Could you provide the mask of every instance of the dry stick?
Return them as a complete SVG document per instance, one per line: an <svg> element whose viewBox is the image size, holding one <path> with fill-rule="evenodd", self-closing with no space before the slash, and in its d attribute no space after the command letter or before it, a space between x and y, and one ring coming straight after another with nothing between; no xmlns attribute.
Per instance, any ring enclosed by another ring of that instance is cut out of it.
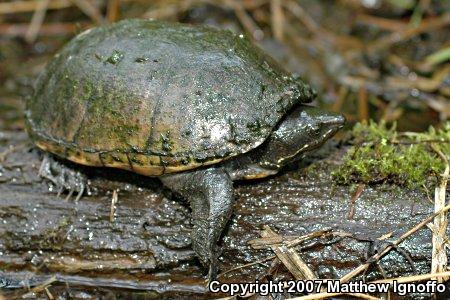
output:
<svg viewBox="0 0 450 300"><path fill-rule="evenodd" d="M257 249L265 249L269 247L274 244L282 244L284 241L287 247L293 247L298 245L303 242L313 238L329 235L341 235L341 232L332 232L328 229L324 229L326 230L321 230L309 233L293 239L286 242L280 235L277 239L269 238L271 239L265 238L257 238L252 240L248 242L252 248Z"/></svg>
<svg viewBox="0 0 450 300"><path fill-rule="evenodd" d="M368 120L369 116L368 97L368 95L367 90L365 86L361 86L358 93L358 113L359 119L360 121L364 120Z"/></svg>
<svg viewBox="0 0 450 300"><path fill-rule="evenodd" d="M116 209L116 204L118 200L118 194L117 190L114 190L113 193L111 201L110 212L110 222L114 222Z"/></svg>
<svg viewBox="0 0 450 300"><path fill-rule="evenodd" d="M319 34L323 32L322 28L306 13L302 6L300 6L297 2L291 0L283 2L283 4L289 12L293 14L296 18L298 18L309 31L314 34Z"/></svg>
<svg viewBox="0 0 450 300"><path fill-rule="evenodd" d="M105 23L105 20L99 10L97 6L93 3L87 0L71 0L80 10L95 22L99 24Z"/></svg>
<svg viewBox="0 0 450 300"><path fill-rule="evenodd" d="M291 248L289 248L285 245L272 245L270 248L274 251L276 255L285 266L290 272L297 280L305 279L309 280L313 280L317 279L317 275L313 272L303 260L297 252ZM266 225L261 233L261 236L266 237L274 237L279 236L271 230L269 226Z"/></svg>
<svg viewBox="0 0 450 300"><path fill-rule="evenodd" d="M335 112L341 112L349 91L348 87L342 85L339 87L338 96L336 101L333 105L331 109L331 110Z"/></svg>
<svg viewBox="0 0 450 300"><path fill-rule="evenodd" d="M441 278L450 276L450 271L446 271L446 272L427 274L415 275L395 278L385 279L373 281L370 283L388 283L393 284L394 280L398 283L407 283L412 282L423 281L432 279L436 277Z"/></svg>
<svg viewBox="0 0 450 300"><path fill-rule="evenodd" d="M34 11L41 5L41 0L31 0L27 1L15 1L0 3L0 15L5 14L9 14L22 13ZM55 10L67 8L72 6L75 4L70 0L50 0L47 10ZM123 2L132 2L136 0L120 0ZM90 0L86 1L91 2Z"/></svg>
<svg viewBox="0 0 450 300"><path fill-rule="evenodd" d="M322 230L314 232L302 236L295 239L286 243L286 247L294 247L307 240L317 237L332 235L343 237L352 237L352 234L343 232L333 232L329 230ZM267 261L278 257L274 255L264 259L234 268L227 271L217 276L220 277L234 270L235 270ZM253 248L260 249L264 248L261 242L267 240L266 238L261 238L259 239L255 239L252 241L258 241L255 243L251 243ZM373 297L362 294L347 294L357 297L368 299L374 299ZM241 297L245 298L250 297L256 294L254 293L248 293ZM230 300L236 297L232 296L218 299L219 300ZM266 247L269 247L271 245L266 244ZM287 284L283 285L286 289Z"/></svg>
<svg viewBox="0 0 450 300"><path fill-rule="evenodd" d="M381 29L389 31L398 31L405 30L408 26L407 22L397 20L380 17L375 16L362 13L361 13L357 15L356 20L358 22L370 25L375 26Z"/></svg>
<svg viewBox="0 0 450 300"><path fill-rule="evenodd" d="M281 0L271 0L270 4L271 14L271 21L272 29L274 36L278 41L282 41L283 40L284 32L284 14L283 9L281 4Z"/></svg>
<svg viewBox="0 0 450 300"><path fill-rule="evenodd" d="M348 50L348 48L362 48L362 43L357 38L337 34L322 27L294 0L283 1L283 5L289 13L290 13L302 23L308 31L310 31L316 41L315 46L319 49L323 51L329 51L330 44L334 45L334 46Z"/></svg>
<svg viewBox="0 0 450 300"><path fill-rule="evenodd" d="M57 280L56 276L53 276L43 282L39 285L33 288L28 292L21 296L24 298L26 297L24 296L31 295L32 293L36 293L44 291L46 287L57 281Z"/></svg>
<svg viewBox="0 0 450 300"><path fill-rule="evenodd" d="M440 278L446 277L450 276L450 271L445 272L432 274L427 274L411 276L395 278L386 279L369 282L367 284L373 283L377 284L382 283L387 283L392 284L395 280L398 283L405 283L421 281L429 280L435 277ZM333 296L344 295L343 293L328 293L324 292L326 293L321 293L291 298L291 300L311 300L328 298ZM380 299L369 296L373 298L363 298L366 299ZM361 294L357 295L360 296Z"/></svg>
<svg viewBox="0 0 450 300"><path fill-rule="evenodd" d="M355 205L357 200L361 195L364 190L365 186L365 184L359 184L356 191L352 196L350 200L350 208L347 217L347 219L351 220L355 217L354 216L356 210Z"/></svg>
<svg viewBox="0 0 450 300"><path fill-rule="evenodd" d="M33 15L29 26L27 31L25 35L25 39L28 43L32 43L35 41L43 22L45 17L48 5L50 0L43 0L39 2L39 6L37 6L35 11Z"/></svg>
<svg viewBox="0 0 450 300"><path fill-rule="evenodd" d="M0 3L0 14L9 14L27 12L33 11L37 10L40 6L42 1L40 0L34 1L16 1L10 2ZM59 9L66 8L72 6L72 3L68 0L51 0L48 5L48 9Z"/></svg>
<svg viewBox="0 0 450 300"><path fill-rule="evenodd" d="M434 229L432 237L432 243L433 247L432 252L432 258L431 273L435 273L442 272L447 269L447 258L445 246L446 240L446 231L448 223L446 214L441 213L434 220ZM447 182L449 174L450 169L448 161L446 156L442 152L436 144L430 144L431 148L437 153L444 162L445 166L445 170L441 180L438 185L435 189L435 211L439 211L445 204ZM440 282L448 280L448 278L440 278L439 281Z"/></svg>
<svg viewBox="0 0 450 300"><path fill-rule="evenodd" d="M54 298L50 291L49 291L48 287L45 287L44 290L49 300L54 300Z"/></svg>
<svg viewBox="0 0 450 300"><path fill-rule="evenodd" d="M1 152L0 153L0 164L4 162L8 155L16 151L17 150L17 146L10 145L8 148Z"/></svg>
<svg viewBox="0 0 450 300"><path fill-rule="evenodd" d="M450 13L446 13L440 17L431 19L430 21L424 22L418 27L413 28L399 32L395 32L384 38L379 39L370 45L368 45L368 49L375 50L380 50L388 47L401 41L403 41L425 32L440 29L438 28L444 27L450 24Z"/></svg>
<svg viewBox="0 0 450 300"><path fill-rule="evenodd" d="M342 282L346 282L359 274L367 269L371 265L371 261L377 261L389 252L393 247L397 246L406 239L420 229L430 222L438 215L441 213L444 213L450 210L450 205L448 205L439 211L434 213L428 217L412 228L402 235L390 245L389 245L382 251L372 256L369 260L369 262L361 265L352 271L348 273L339 280Z"/></svg>
<svg viewBox="0 0 450 300"><path fill-rule="evenodd" d="M261 264L268 261L276 258L276 255L272 255L263 259L246 264L235 267L225 271L217 276L218 278L223 276L233 271L248 267L259 264Z"/></svg>
<svg viewBox="0 0 450 300"><path fill-rule="evenodd" d="M61 23L52 23L42 24L39 32L40 36L51 36L60 35L73 34L76 30L80 28L85 28L92 24L91 23L79 22L81 23L69 22L65 22ZM4 37L10 37L25 36L26 32L28 31L29 25L28 23L17 23L13 24L0 24L0 34Z"/></svg>
<svg viewBox="0 0 450 300"><path fill-rule="evenodd" d="M409 21L410 26L414 26L416 27L421 23L424 13L427 11L430 4L430 0L419 0L419 1L415 6L413 13L410 18L410 23Z"/></svg>
<svg viewBox="0 0 450 300"><path fill-rule="evenodd" d="M447 77L450 72L450 66L448 65L436 71L431 78L427 78L422 76L417 76L417 78L413 81L406 77L400 76L389 76L386 78L386 82L391 85L397 86L399 88L416 88L423 91L428 92L436 92L443 84Z"/></svg>
<svg viewBox="0 0 450 300"><path fill-rule="evenodd" d="M240 1L232 0L225 0L225 4L234 10L236 16L243 27L244 27L245 31L249 33L251 38L257 40L262 38L262 36L258 36L258 33L263 33L263 32L260 28L255 22L245 9L245 8Z"/></svg>
<svg viewBox="0 0 450 300"><path fill-rule="evenodd" d="M352 237L352 235L348 233L340 232L333 232L329 230L320 230L301 236L290 241L286 242L286 247L291 248L289 247L294 247L308 240L318 237L333 236L333 235L343 237ZM277 258L276 254L260 260L250 263L238 266L228 270L218 275L219 278L230 272L254 265L261 264L267 261ZM263 238L259 238L251 241L249 243L253 249L264 249L269 247L273 244L267 244L267 239Z"/></svg>
<svg viewBox="0 0 450 300"><path fill-rule="evenodd" d="M107 12L107 20L110 22L114 22L118 20L120 11L120 1L122 0L110 0L108 1Z"/></svg>
<svg viewBox="0 0 450 300"><path fill-rule="evenodd" d="M142 18L159 19L165 19L170 18L186 11L191 7L196 4L201 3L210 3L207 1L186 0L182 2L176 2L169 4L159 5L155 5L151 7L141 16Z"/></svg>

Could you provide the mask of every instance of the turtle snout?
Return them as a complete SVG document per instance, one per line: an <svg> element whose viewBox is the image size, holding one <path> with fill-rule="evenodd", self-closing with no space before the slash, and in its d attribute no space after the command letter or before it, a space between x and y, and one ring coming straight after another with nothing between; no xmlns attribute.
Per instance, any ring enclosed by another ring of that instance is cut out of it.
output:
<svg viewBox="0 0 450 300"><path fill-rule="evenodd" d="M337 114L331 114L323 116L321 122L323 126L330 127L338 129L342 128L344 125L346 120L344 116Z"/></svg>

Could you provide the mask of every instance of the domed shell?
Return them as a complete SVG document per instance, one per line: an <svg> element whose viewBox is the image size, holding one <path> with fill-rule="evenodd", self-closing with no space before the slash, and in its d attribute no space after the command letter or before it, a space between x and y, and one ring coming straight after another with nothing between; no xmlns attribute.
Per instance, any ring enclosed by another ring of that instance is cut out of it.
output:
<svg viewBox="0 0 450 300"><path fill-rule="evenodd" d="M313 98L313 93L309 86L287 74L242 35L238 36L230 32L212 28L145 20L128 20L88 30L80 34L71 41L56 55L37 80L33 97L27 103L27 126L29 134L38 147L83 165L116 167L151 176L191 169L204 165L216 163L224 159L250 151L262 143L286 112L298 103L307 102Z"/></svg>

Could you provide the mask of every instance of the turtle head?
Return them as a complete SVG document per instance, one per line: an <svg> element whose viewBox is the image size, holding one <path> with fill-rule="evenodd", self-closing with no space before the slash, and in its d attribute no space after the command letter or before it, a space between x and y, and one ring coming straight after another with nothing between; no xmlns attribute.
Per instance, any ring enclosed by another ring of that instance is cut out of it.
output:
<svg viewBox="0 0 450 300"><path fill-rule="evenodd" d="M263 153L260 157L259 163L261 167L273 169L278 169L290 162L300 158L304 153L320 147L324 142L335 134L345 124L345 118L341 115L329 112L310 106L300 105L290 112L273 131L266 142L266 146L262 148Z"/></svg>

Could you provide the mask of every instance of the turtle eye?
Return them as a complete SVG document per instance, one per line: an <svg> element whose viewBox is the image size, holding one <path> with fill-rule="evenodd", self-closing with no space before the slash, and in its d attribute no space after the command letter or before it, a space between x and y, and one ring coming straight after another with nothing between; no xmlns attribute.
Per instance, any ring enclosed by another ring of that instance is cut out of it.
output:
<svg viewBox="0 0 450 300"><path fill-rule="evenodd" d="M319 134L320 132L320 125L318 124L310 124L310 128L311 132L315 134Z"/></svg>

